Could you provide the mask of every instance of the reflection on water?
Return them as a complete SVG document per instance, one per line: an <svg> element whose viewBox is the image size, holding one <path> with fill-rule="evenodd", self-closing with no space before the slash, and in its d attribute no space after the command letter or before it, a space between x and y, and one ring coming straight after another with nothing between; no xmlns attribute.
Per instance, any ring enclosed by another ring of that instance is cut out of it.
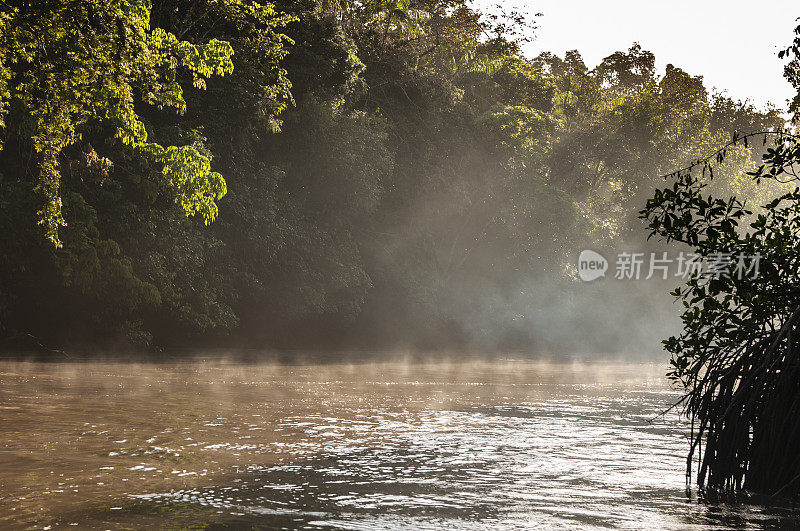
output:
<svg viewBox="0 0 800 531"><path fill-rule="evenodd" d="M702 504L684 494L685 425L673 414L651 420L675 399L659 366L616 364L550 364L535 362L384 364L312 366L197 364L145 365L104 363L47 364L1 363L0 373L0 527L140 528L145 527L298 527L383 529L389 527L473 528L482 526L568 528L727 528L799 524L789 508Z"/></svg>

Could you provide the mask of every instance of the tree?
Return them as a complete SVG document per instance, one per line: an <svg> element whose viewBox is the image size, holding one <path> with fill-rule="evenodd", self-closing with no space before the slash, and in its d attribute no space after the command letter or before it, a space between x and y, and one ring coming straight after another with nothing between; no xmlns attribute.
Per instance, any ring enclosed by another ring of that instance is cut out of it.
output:
<svg viewBox="0 0 800 531"><path fill-rule="evenodd" d="M216 201L225 194L225 182L221 175L211 170L209 158L191 146L165 146L148 140L148 133L135 108L136 100L183 114L187 108L179 75L183 69L190 74L195 87L202 88L208 76L229 74L233 69L232 49L229 43L214 39L205 44L191 44L160 28L150 28L150 3L145 1L92 1L53 0L30 5L11 3L2 9L0 49L0 75L4 90L0 90L0 119L5 126L0 142L8 142L11 136L18 143L30 143L33 149L31 176L34 188L43 200L37 218L47 240L60 247L58 228L67 224L62 214L61 169L65 149L80 142L82 134L90 127L108 128L118 142L145 155L162 166L161 182L173 191L176 201L188 215L199 214L209 223L217 214Z"/></svg>
<svg viewBox="0 0 800 531"><path fill-rule="evenodd" d="M280 65L286 40L277 30L291 18L275 12L271 4L251 2L156 2L152 9L149 2L52 2L27 6L13 4L2 11L7 31L0 33L0 62L6 89L0 93L5 112L0 157L0 201L3 205L0 274L0 312L4 335L33 333L47 344L126 341L143 347L154 339L160 344L198 339L199 335L232 327L238 321L230 306L236 298L219 259L223 243L211 232L185 216L194 213L206 224L218 215L218 202L228 188L221 174L212 170L212 148L222 154L231 152L232 131L250 131L238 117L247 116L255 128L270 134L279 125L278 114L290 103L289 84ZM55 246L46 244L35 224L39 223ZM164 15L165 11L175 18L175 26ZM209 104L223 100L228 107Z"/></svg>
<svg viewBox="0 0 800 531"><path fill-rule="evenodd" d="M683 386L685 393L679 404L692 421L687 477L691 476L693 458L698 458L697 485L714 490L732 492L744 489L775 495L800 492L800 461L796 450L800 441L800 364L797 326L800 319L800 286L797 263L800 249L800 178L795 169L800 159L800 140L790 129L773 132L734 133L731 141L713 155L667 176L674 181L671 187L657 189L640 214L647 222L652 235L684 244L708 263L711 271L691 279L673 293L684 305L682 334L663 341L667 351L672 354L670 378ZM765 147L761 165L746 173L756 186L772 184L773 198L751 208L743 198L710 194L716 170L739 145L747 148L755 142ZM798 41L788 50L796 56L787 68L787 78L793 83L797 76Z"/></svg>

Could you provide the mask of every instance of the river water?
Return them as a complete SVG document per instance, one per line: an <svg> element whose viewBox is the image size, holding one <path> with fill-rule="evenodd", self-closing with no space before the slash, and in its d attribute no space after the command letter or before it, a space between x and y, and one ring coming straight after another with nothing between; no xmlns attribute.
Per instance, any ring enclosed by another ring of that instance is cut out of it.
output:
<svg viewBox="0 0 800 531"><path fill-rule="evenodd" d="M659 416L679 395L666 384L663 365L497 361L310 365L242 365L220 362L167 364L2 362L0 371L0 528L72 529L179 528L486 528L561 528L704 529L792 527L800 522L790 507L703 503L685 491L686 424L674 413Z"/></svg>

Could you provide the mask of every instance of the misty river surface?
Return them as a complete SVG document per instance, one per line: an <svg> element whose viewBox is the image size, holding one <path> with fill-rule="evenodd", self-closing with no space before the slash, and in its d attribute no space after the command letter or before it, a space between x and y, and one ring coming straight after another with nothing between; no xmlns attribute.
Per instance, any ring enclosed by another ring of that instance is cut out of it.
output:
<svg viewBox="0 0 800 531"><path fill-rule="evenodd" d="M154 364L1 362L0 376L0 528L285 528L560 528L715 529L798 524L790 508L702 503L685 493L686 424L675 413L657 416L679 396L666 382L661 364L493 362L307 365L199 363Z"/></svg>

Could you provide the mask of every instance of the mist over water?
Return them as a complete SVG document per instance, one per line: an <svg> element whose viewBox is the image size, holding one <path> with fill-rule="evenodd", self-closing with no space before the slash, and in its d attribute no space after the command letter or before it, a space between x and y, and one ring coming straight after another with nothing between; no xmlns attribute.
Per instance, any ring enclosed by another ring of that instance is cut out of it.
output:
<svg viewBox="0 0 800 531"><path fill-rule="evenodd" d="M80 528L245 526L376 529L418 527L474 528L480 526L571 528L721 529L775 523L784 515L781 508L703 505L684 492L685 423L674 412L659 416L678 396L664 381L662 364L497 361L307 365L242 365L218 362L147 365L108 363L1 363L0 368L0 493L0 527L76 526Z"/></svg>
<svg viewBox="0 0 800 531"><path fill-rule="evenodd" d="M733 47L706 69L646 49L646 28L625 23L635 15L658 14L656 5L603 6L602 21L569 4L571 23L552 28L580 46L579 23L631 40L601 60L593 47L527 54L548 17L514 3L459 0L216 0L117 2L81 0L27 9L28 3L5 1L0 9L0 530L7 529L609 529L800 528L797 496L800 395L797 280L800 139L800 26L780 37L779 26L762 28L758 19L794 20L787 6L758 5L726 10L726 18L783 47L784 76L798 96L785 110L736 99L707 81L722 63L736 66L739 77L754 77ZM653 270L656 256L690 253L702 262L743 249L769 262L760 278ZM708 13L694 1L681 23L702 30L688 44L701 55ZM623 255L640 260L634 274L625 274ZM722 501L714 483L736 493Z"/></svg>

